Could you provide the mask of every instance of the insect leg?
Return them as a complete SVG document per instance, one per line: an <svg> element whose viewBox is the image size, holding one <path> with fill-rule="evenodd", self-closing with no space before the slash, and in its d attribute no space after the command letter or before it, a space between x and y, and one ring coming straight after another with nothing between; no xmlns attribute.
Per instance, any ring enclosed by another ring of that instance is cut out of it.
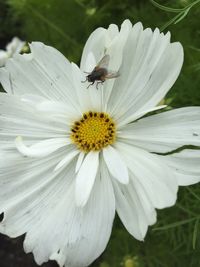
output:
<svg viewBox="0 0 200 267"><path fill-rule="evenodd" d="M95 83L93 82L91 83L87 86L87 89Z"/></svg>
<svg viewBox="0 0 200 267"><path fill-rule="evenodd" d="M105 80L103 81L97 82L96 84L96 88L98 91L98 86L99 84L103 84Z"/></svg>

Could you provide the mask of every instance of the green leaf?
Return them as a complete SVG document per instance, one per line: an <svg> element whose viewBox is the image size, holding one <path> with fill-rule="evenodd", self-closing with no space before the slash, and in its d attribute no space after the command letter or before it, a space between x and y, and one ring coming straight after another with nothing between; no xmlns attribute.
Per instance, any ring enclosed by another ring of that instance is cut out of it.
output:
<svg viewBox="0 0 200 267"><path fill-rule="evenodd" d="M185 10L185 8L179 8L181 9L167 7L160 4L153 0L150 0L151 3L155 6L162 10L169 12L177 13L181 12Z"/></svg>
<svg viewBox="0 0 200 267"><path fill-rule="evenodd" d="M177 15L165 24L164 25L161 29L162 31L172 24L176 24L183 20L187 15L191 8L197 4L200 3L200 0L197 0L192 3L191 3L184 8L179 8L181 9L167 7L160 4L153 0L150 0L151 3L155 6L162 10L166 11L167 12L171 12L178 13Z"/></svg>
<svg viewBox="0 0 200 267"><path fill-rule="evenodd" d="M199 218L198 216L196 217L194 217L186 220L180 221L175 222L164 226L153 228L153 231L165 230L177 227L182 225L187 224Z"/></svg>
<svg viewBox="0 0 200 267"><path fill-rule="evenodd" d="M196 247L196 242L198 233L199 219L197 219L194 226L193 237L192 242L192 246L194 250Z"/></svg>
<svg viewBox="0 0 200 267"><path fill-rule="evenodd" d="M196 199L200 201L200 197L189 187L187 187L187 189Z"/></svg>
<svg viewBox="0 0 200 267"><path fill-rule="evenodd" d="M189 7L185 12L182 13L181 11L181 16L173 23L175 24L179 23L181 20L185 18L188 13L190 9Z"/></svg>

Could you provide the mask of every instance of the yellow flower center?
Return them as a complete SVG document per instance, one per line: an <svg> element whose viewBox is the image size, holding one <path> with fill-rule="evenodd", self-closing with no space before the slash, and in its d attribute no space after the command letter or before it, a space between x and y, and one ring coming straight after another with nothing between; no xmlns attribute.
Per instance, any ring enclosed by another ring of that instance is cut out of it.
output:
<svg viewBox="0 0 200 267"><path fill-rule="evenodd" d="M71 131L72 131L71 136L71 138L74 144L81 150L85 152L88 152L92 150L95 151L101 150L103 148L109 145L114 143L116 136L116 129L115 124L111 117L107 114L102 112L95 112L89 111L91 112L84 113L81 119L73 124Z"/></svg>

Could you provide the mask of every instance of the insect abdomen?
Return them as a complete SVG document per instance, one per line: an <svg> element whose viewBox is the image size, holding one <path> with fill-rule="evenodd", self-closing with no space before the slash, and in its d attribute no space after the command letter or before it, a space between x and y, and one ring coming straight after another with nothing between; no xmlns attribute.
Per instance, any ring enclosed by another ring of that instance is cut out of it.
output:
<svg viewBox="0 0 200 267"><path fill-rule="evenodd" d="M98 68L100 69L94 69L91 74L88 75L87 78L89 82L94 82L98 80L100 81L104 80L104 78L107 74L107 70L103 68Z"/></svg>

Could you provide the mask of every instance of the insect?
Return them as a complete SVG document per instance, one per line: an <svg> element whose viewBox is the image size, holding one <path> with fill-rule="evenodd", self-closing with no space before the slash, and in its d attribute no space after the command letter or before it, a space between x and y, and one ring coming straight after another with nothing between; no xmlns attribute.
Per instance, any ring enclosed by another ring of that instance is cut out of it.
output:
<svg viewBox="0 0 200 267"><path fill-rule="evenodd" d="M93 72L84 72L88 74L85 81L81 81L83 82L87 82L86 81L90 82L90 83L87 88L88 88L96 82L97 80L96 89L98 89L98 84L102 84L104 83L106 79L110 79L119 77L119 72L117 71L118 72L109 71L107 68L109 63L110 57L109 55L104 55L103 57L97 65L92 71Z"/></svg>

